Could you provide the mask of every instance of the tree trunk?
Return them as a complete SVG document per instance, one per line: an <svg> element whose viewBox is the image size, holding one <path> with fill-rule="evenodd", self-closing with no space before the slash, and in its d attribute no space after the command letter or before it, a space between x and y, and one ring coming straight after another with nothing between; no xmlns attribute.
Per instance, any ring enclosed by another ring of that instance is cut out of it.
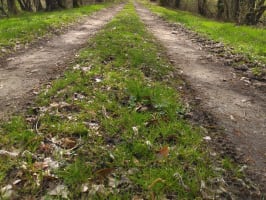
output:
<svg viewBox="0 0 266 200"><path fill-rule="evenodd" d="M257 24L262 16L266 9L265 0L242 0L241 8L242 10L242 17L239 22L240 24L255 25Z"/></svg>
<svg viewBox="0 0 266 200"><path fill-rule="evenodd" d="M5 10L4 7L3 0L0 1L1 2L0 9L0 10L2 14L0 15L4 16L2 15L7 16L8 16L8 14Z"/></svg>
<svg viewBox="0 0 266 200"><path fill-rule="evenodd" d="M65 8L65 7L62 2L62 0L46 0L46 11L50 11L60 8Z"/></svg>
<svg viewBox="0 0 266 200"><path fill-rule="evenodd" d="M222 0L218 0L217 5L217 18L220 19L223 17L224 13L224 8L225 10L224 5L224 1Z"/></svg>
<svg viewBox="0 0 266 200"><path fill-rule="evenodd" d="M74 8L79 7L78 0L73 0L73 6Z"/></svg>
<svg viewBox="0 0 266 200"><path fill-rule="evenodd" d="M175 0L175 7L179 8L180 6L180 0Z"/></svg>
<svg viewBox="0 0 266 200"><path fill-rule="evenodd" d="M207 6L206 2L207 4L206 0L198 0L198 8L199 14L203 15L204 16L208 15L207 14Z"/></svg>
<svg viewBox="0 0 266 200"><path fill-rule="evenodd" d="M37 11L37 9L35 9L35 1L37 2L38 0L34 0L32 3L32 0L18 0L19 3L22 10L31 12L35 10Z"/></svg>
<svg viewBox="0 0 266 200"><path fill-rule="evenodd" d="M36 11L44 10L43 9L42 5L40 1L41 0L34 0L34 4Z"/></svg>
<svg viewBox="0 0 266 200"><path fill-rule="evenodd" d="M15 0L8 0L7 3L8 8L8 12L12 14L16 14L14 15L18 14L18 9L17 9Z"/></svg>

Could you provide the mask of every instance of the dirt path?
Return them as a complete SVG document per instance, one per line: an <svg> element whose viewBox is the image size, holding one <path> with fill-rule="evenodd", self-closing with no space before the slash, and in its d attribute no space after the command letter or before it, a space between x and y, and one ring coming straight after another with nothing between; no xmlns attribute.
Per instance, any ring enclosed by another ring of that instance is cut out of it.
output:
<svg viewBox="0 0 266 200"><path fill-rule="evenodd" d="M9 113L21 109L24 105L28 103L30 98L34 96L34 92L40 85L42 83L58 75L61 70L65 68L66 64L72 60L75 56L75 53L87 43L87 39L91 37L113 18L118 11L122 9L123 5L120 5L115 7L104 9L86 18L83 23L61 35L55 36L48 41L43 42L43 44L39 44L35 47L24 52L6 59L0 63L0 118L2 118Z"/></svg>
<svg viewBox="0 0 266 200"><path fill-rule="evenodd" d="M217 119L218 123L224 130L229 139L235 146L237 151L244 153L246 161L249 161L252 170L255 170L257 175L265 181L266 175L266 94L257 90L246 83L244 79L236 75L233 69L225 66L222 63L209 61L208 59L208 53L203 51L199 46L191 41L186 34L181 31L175 29L168 24L149 12L148 10L137 4L136 5L137 12L148 28L163 45L167 50L167 52L177 68L184 76L186 80L196 92L196 97L201 101L201 106L210 113Z"/></svg>

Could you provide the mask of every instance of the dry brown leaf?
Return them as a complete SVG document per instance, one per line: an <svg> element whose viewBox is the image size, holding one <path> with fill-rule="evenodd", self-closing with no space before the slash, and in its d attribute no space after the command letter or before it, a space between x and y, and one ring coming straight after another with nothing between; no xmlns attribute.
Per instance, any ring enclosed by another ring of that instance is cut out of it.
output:
<svg viewBox="0 0 266 200"><path fill-rule="evenodd" d="M170 147L166 146L162 148L157 152L157 158L161 159L166 158L168 157L169 153L169 148Z"/></svg>
<svg viewBox="0 0 266 200"><path fill-rule="evenodd" d="M144 199L140 196L136 195L134 195L132 199L133 200L142 200Z"/></svg>
<svg viewBox="0 0 266 200"><path fill-rule="evenodd" d="M44 153L47 154L52 152L53 148L50 143L49 145L48 143L46 144L42 142L39 148L40 152L40 153Z"/></svg>
<svg viewBox="0 0 266 200"><path fill-rule="evenodd" d="M47 168L50 166L45 162L36 162L33 164L33 168L36 170L42 170Z"/></svg>
<svg viewBox="0 0 266 200"><path fill-rule="evenodd" d="M64 148L69 149L75 147L75 146L77 143L74 138L64 138L62 139L61 140L61 146Z"/></svg>
<svg viewBox="0 0 266 200"><path fill-rule="evenodd" d="M63 198L68 199L68 195L69 193L68 188L64 185L57 185L56 187L49 191L48 190L48 195L55 196L61 196Z"/></svg>
<svg viewBox="0 0 266 200"><path fill-rule="evenodd" d="M102 178L105 178L112 173L115 169L116 168L103 168L105 169L101 169L95 172L96 174Z"/></svg>
<svg viewBox="0 0 266 200"><path fill-rule="evenodd" d="M140 163L138 159L134 158L133 159L134 164L139 165Z"/></svg>
<svg viewBox="0 0 266 200"><path fill-rule="evenodd" d="M149 108L146 106L144 106L140 104L136 106L135 111L138 112L144 112L148 110Z"/></svg>

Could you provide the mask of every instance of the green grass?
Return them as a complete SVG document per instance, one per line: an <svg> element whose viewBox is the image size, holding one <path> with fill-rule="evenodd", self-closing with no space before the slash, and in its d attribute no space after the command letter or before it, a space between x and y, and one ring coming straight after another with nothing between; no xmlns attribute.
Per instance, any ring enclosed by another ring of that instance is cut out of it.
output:
<svg viewBox="0 0 266 200"><path fill-rule="evenodd" d="M191 199L202 198L201 182L206 183L208 195L214 195L214 189L218 187L209 183L215 178L219 178L222 174L214 170L214 159L208 154L208 150L203 142L201 129L193 126L183 119L185 112L177 88L181 81L177 79L169 79L168 74L172 74L172 68L163 55L161 48L152 36L148 33L136 14L131 3L94 38L89 42L88 47L81 51L76 63L65 73L64 77L54 81L51 87L43 90L37 101L37 105L41 106L38 112L32 108L26 121L19 117L2 126L0 132L1 144L1 148L14 151L10 144L18 144L14 147L22 152L27 150L37 155L38 159L27 156L12 160L1 160L0 187L18 179L23 180L15 190L19 196L54 199L49 193L49 185L53 188L61 183L67 187L67 194L70 199L126 199L139 198L150 199L154 198L159 199L166 197L174 199ZM49 158L60 166L40 169L40 164L45 162L44 158ZM17 143L16 133L24 142ZM229 161L223 163L226 168L231 168ZM29 136L24 137L19 136L25 132L30 132ZM60 194L55 198L60 199Z"/></svg>
<svg viewBox="0 0 266 200"><path fill-rule="evenodd" d="M27 13L23 13L17 16L12 17L8 18L0 19L0 48L11 48L15 46L18 42L23 44L32 41L32 40L42 36L48 32L59 28L65 25L76 21L80 17L89 15L94 12L104 8L110 5L110 3L98 4L93 5L85 6L78 8L68 9L59 11L49 12Z"/></svg>
<svg viewBox="0 0 266 200"><path fill-rule="evenodd" d="M266 31L265 29L247 26L238 26L232 23L228 23L220 22L202 17L191 13L178 10L170 9L159 6L152 4L150 4L145 1L145 5L148 6L151 11L172 22L178 22L183 24L187 27L197 32L214 40L222 42L230 46L234 47L236 52L245 54L247 56L252 60L258 60L266 63Z"/></svg>

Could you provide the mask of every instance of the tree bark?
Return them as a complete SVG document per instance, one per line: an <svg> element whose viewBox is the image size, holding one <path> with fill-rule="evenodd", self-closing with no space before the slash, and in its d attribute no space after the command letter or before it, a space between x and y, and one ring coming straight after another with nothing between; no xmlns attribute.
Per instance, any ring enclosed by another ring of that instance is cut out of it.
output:
<svg viewBox="0 0 266 200"><path fill-rule="evenodd" d="M62 0L46 0L46 11L50 11L60 8L65 8L65 7L62 2Z"/></svg>
<svg viewBox="0 0 266 200"><path fill-rule="evenodd" d="M7 16L8 16L8 13L5 11L4 6L3 0L1 0L0 3L1 3L0 6L0 10L2 13L2 15Z"/></svg>
<svg viewBox="0 0 266 200"><path fill-rule="evenodd" d="M78 0L73 0L73 6L74 8L79 7Z"/></svg>
<svg viewBox="0 0 266 200"><path fill-rule="evenodd" d="M8 8L8 12L15 15L18 14L18 9L17 9L15 0L8 0L7 3Z"/></svg>
<svg viewBox="0 0 266 200"><path fill-rule="evenodd" d="M243 1L241 7L242 5L242 9L247 8L246 12L243 13L244 16L241 21L239 21L240 24L253 25L257 25L255 24L259 23L260 19L265 11L266 9L265 0L241 0Z"/></svg>
<svg viewBox="0 0 266 200"><path fill-rule="evenodd" d="M204 16L208 15L207 14L207 7L206 2L207 4L206 0L198 0L198 8L199 14L203 15Z"/></svg>
<svg viewBox="0 0 266 200"><path fill-rule="evenodd" d="M40 0L34 0L34 4L36 11L36 12L42 10L43 10L42 4L41 4Z"/></svg>

